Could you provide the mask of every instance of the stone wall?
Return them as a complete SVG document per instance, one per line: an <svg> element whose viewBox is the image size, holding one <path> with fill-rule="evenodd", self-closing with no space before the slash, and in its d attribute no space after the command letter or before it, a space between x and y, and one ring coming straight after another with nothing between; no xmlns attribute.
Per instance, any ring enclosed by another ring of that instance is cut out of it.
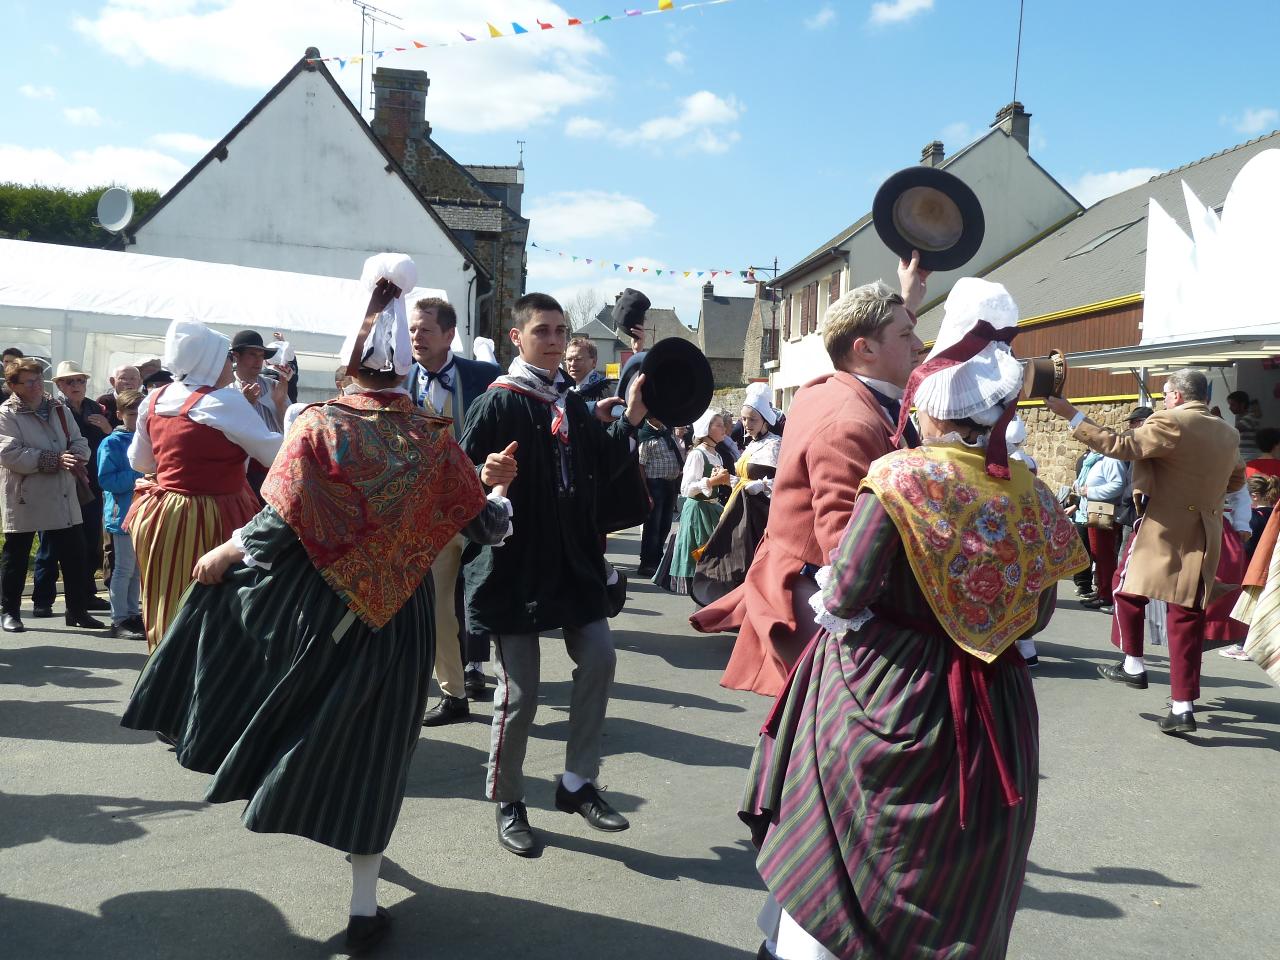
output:
<svg viewBox="0 0 1280 960"><path fill-rule="evenodd" d="M1068 422L1052 414L1042 405L1020 408L1019 414L1026 425L1028 435L1025 449L1037 461L1040 477L1055 494L1060 485L1071 483L1075 477L1075 462L1087 447L1071 436ZM1119 431L1127 430L1127 416L1132 409L1139 405L1136 399L1122 401L1079 405L1081 410L1093 421Z"/></svg>

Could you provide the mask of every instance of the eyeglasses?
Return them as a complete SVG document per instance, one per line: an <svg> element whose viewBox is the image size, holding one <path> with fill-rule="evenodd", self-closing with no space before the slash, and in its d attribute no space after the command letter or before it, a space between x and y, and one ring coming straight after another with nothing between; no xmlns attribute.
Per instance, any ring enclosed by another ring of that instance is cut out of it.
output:
<svg viewBox="0 0 1280 960"><path fill-rule="evenodd" d="M14 382L12 385L23 388L28 388L38 384L43 384L43 381L39 379L27 379Z"/></svg>
<svg viewBox="0 0 1280 960"><path fill-rule="evenodd" d="M59 381L60 384L68 386L86 386L89 379L81 377L76 377L74 378L65 378Z"/></svg>

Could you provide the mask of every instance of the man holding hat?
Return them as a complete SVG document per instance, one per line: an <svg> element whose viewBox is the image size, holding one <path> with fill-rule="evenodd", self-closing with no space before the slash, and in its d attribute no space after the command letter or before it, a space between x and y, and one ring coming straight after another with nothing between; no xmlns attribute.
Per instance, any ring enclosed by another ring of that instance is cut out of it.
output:
<svg viewBox="0 0 1280 960"><path fill-rule="evenodd" d="M822 336L835 371L807 383L795 396L788 414L788 432L779 457L767 527L743 584L690 618L695 628L703 632L739 632L732 655L721 682L723 686L777 696L793 664L816 631L807 601L819 589L812 576L829 558L848 522L859 486L871 462L900 445L893 435L898 420L903 390L924 345L915 334L915 310L925 297L927 274L915 256L899 265L900 295L879 281L852 289L828 308ZM915 445L914 429L908 429L901 442Z"/></svg>
<svg viewBox="0 0 1280 960"><path fill-rule="evenodd" d="M641 292L627 287L618 296L612 309L612 316L619 339L630 345L632 350L637 353L645 349L645 325L646 313L651 305L649 298Z"/></svg>
<svg viewBox="0 0 1280 960"><path fill-rule="evenodd" d="M289 403L288 387L294 371L286 365L273 364L274 378L262 374L266 361L276 356L277 347L266 347L260 334L252 330L241 330L233 336L231 348L234 364L235 385L258 413L269 431L283 434L284 417ZM247 472L252 490L258 496L270 465L251 460Z"/></svg>

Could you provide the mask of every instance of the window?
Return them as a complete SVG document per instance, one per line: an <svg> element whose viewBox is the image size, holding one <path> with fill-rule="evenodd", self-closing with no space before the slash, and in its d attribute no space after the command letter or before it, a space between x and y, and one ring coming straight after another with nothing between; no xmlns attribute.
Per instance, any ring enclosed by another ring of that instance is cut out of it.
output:
<svg viewBox="0 0 1280 960"><path fill-rule="evenodd" d="M1065 256L1064 260L1091 252L1136 224L1142 222L1143 217L1133 221L1111 228Z"/></svg>
<svg viewBox="0 0 1280 960"><path fill-rule="evenodd" d="M829 303L833 303L838 300L841 294L841 270L836 270L831 275L829 283L830 287L829 298Z"/></svg>

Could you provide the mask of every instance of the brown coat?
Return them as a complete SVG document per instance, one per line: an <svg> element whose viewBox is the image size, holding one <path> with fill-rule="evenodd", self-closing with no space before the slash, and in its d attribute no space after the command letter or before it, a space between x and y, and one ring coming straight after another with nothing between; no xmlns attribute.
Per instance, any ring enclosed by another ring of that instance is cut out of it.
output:
<svg viewBox="0 0 1280 960"><path fill-rule="evenodd" d="M1120 434L1086 420L1076 430L1074 435L1092 449L1112 458L1135 461L1133 472L1134 494L1148 497L1120 588L1123 592L1161 600L1184 607L1194 607L1207 596L1214 581L1221 545L1224 496L1244 484L1244 467L1239 458L1239 433L1197 401L1155 413L1135 430Z"/></svg>
<svg viewBox="0 0 1280 960"><path fill-rule="evenodd" d="M690 619L700 632L740 631L721 683L726 687L775 696L781 691L790 669L815 631L811 613L802 602L816 587L800 573L804 565L826 566L847 525L858 490L871 462L892 450L890 421L871 392L851 374L841 371L812 380L797 393L788 412L766 530L742 585Z"/></svg>
<svg viewBox="0 0 1280 960"><path fill-rule="evenodd" d="M74 475L56 466L58 456L68 451L84 462L89 459L89 448L70 409L54 398L46 420L25 405L17 395L11 394L0 406L0 469L3 473L3 505L4 533L65 529L81 523L82 519ZM63 410L63 417L57 416L59 407ZM62 429L64 417L67 430Z"/></svg>

